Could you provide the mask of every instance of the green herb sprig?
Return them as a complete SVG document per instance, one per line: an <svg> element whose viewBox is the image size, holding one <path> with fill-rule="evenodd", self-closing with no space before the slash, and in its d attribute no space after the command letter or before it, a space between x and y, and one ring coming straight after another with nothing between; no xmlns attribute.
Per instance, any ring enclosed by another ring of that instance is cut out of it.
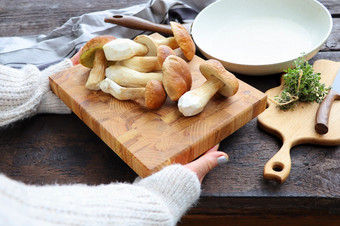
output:
<svg viewBox="0 0 340 226"><path fill-rule="evenodd" d="M284 71L283 79L284 83L284 89L280 95L274 97L274 101L281 110L286 110L293 109L298 103L298 101L303 102L315 102L320 103L325 97L328 93L330 87L326 87L325 84L321 84L320 81L321 78L320 73L315 73L312 66L306 61L305 61L303 57L300 57L294 61L296 67L293 69L290 68Z"/></svg>

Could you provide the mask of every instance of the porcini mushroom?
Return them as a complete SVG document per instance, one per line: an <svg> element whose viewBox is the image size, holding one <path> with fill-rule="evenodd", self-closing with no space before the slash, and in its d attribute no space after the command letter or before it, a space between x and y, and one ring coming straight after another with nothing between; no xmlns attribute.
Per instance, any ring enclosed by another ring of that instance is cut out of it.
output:
<svg viewBox="0 0 340 226"><path fill-rule="evenodd" d="M109 78L107 78L100 83L100 87L103 92L111 94L114 97L119 100L132 100L150 109L157 109L162 106L166 99L166 94L163 87L162 82L156 80L152 80L148 81L145 87L133 88L129 88L120 86Z"/></svg>
<svg viewBox="0 0 340 226"><path fill-rule="evenodd" d="M182 51L186 59L190 60L194 57L196 49L195 45L188 31L180 24L172 21L170 23L175 39L178 45Z"/></svg>
<svg viewBox="0 0 340 226"><path fill-rule="evenodd" d="M148 46L149 51L147 55L156 55L156 52L157 46L162 45L166 45L173 49L175 49L179 47L182 51L186 59L190 60L194 57L196 49L195 45L188 31L180 24L176 22L171 21L170 23L172 31L174 36L158 40L153 39L151 36L143 35L139 35L133 40L144 45Z"/></svg>
<svg viewBox="0 0 340 226"><path fill-rule="evenodd" d="M147 35L140 35L134 38L135 43L136 42L144 45L147 46L148 50L147 56L156 56L157 54L157 52L158 46L163 45L168 46L172 49L175 49L179 47L175 38L176 37L170 37L157 40Z"/></svg>
<svg viewBox="0 0 340 226"><path fill-rule="evenodd" d="M176 54L171 47L164 45L160 45L157 50L157 60L159 65L162 66L166 58L171 55L176 55Z"/></svg>
<svg viewBox="0 0 340 226"><path fill-rule="evenodd" d="M89 76L85 85L86 88L93 90L99 90L99 84L105 77L105 70L107 66L107 61L104 54L103 50L103 46L107 43L115 39L115 37L111 36L97 36L87 42L81 50L79 57L79 63L88 68L92 68L90 72Z"/></svg>
<svg viewBox="0 0 340 226"><path fill-rule="evenodd" d="M197 88L187 92L179 98L178 105L179 111L185 116L192 116L198 114L203 111L204 108L211 98L218 92L224 96L229 97L234 95L237 91L239 86L237 78L231 73L227 71L224 67L219 61L211 59L204 62L200 65L200 70L204 77L208 79L201 86Z"/></svg>
<svg viewBox="0 0 340 226"><path fill-rule="evenodd" d="M153 72L147 73L139 72L135 70L119 65L112 65L106 69L106 77L114 81L118 84L122 86L131 87L145 87L148 81L151 80L155 80L162 81L163 79L163 74L160 72Z"/></svg>
<svg viewBox="0 0 340 226"><path fill-rule="evenodd" d="M169 47L164 45L160 45L157 49L157 56L136 56L126 60L120 61L118 63L119 65L124 66L137 71L146 73L149 72L158 71L162 69L162 65L166 57L170 55L176 55L174 51Z"/></svg>
<svg viewBox="0 0 340 226"><path fill-rule="evenodd" d="M128 59L134 56L143 56L147 54L148 50L147 46L144 45L136 42L130 39L124 38L118 38L112 41L111 41L103 46L104 53L106 58L111 61L116 61Z"/></svg>
<svg viewBox="0 0 340 226"><path fill-rule="evenodd" d="M163 82L164 88L170 99L174 101L177 101L183 94L191 89L192 81L192 79L189 67L186 61L179 57L174 55L171 55L167 57L163 63L162 69L163 73Z"/></svg>

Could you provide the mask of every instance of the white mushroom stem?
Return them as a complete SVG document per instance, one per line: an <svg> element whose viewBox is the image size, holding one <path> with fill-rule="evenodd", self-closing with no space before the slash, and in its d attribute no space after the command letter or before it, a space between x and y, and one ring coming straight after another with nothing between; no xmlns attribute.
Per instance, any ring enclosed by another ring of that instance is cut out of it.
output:
<svg viewBox="0 0 340 226"><path fill-rule="evenodd" d="M121 86L132 87L145 87L148 81L153 80L155 80L162 81L163 75L164 74L156 72L152 73L142 73L126 67L118 65L112 65L106 69L106 77L109 78Z"/></svg>
<svg viewBox="0 0 340 226"><path fill-rule="evenodd" d="M114 97L119 100L131 100L141 98L143 98L145 94L145 88L140 87L138 88L129 88L123 87L119 85L110 79L109 78L105 78L101 83L100 81L100 88L103 92L111 94Z"/></svg>
<svg viewBox="0 0 340 226"><path fill-rule="evenodd" d="M158 45L164 45L168 46L172 49L176 49L180 47L179 46L175 38L176 37L170 37L166 38L157 40L155 40Z"/></svg>
<svg viewBox="0 0 340 226"><path fill-rule="evenodd" d="M136 56L129 59L121 61L119 61L119 65L124 66L137 71L145 73L155 71L160 71L162 68L158 61L158 58L155 56Z"/></svg>
<svg viewBox="0 0 340 226"><path fill-rule="evenodd" d="M85 87L91 90L99 90L99 84L105 77L106 62L107 62L105 57L104 52L102 49L98 49L95 53L93 64L93 67L90 72L89 76L85 85Z"/></svg>
<svg viewBox="0 0 340 226"><path fill-rule="evenodd" d="M169 47L164 45L161 45L157 47L157 53L154 57L153 55L149 56L135 56L131 58L126 60L118 61L117 64L118 65L124 66L137 71L147 73L147 72L160 71L162 70L162 66L166 58L171 55L176 55L175 51L173 50ZM139 39L144 39L145 43L147 43L146 39L147 40L151 41L150 37L143 35L145 36L139 36ZM149 42L149 51L151 47L152 49L152 42Z"/></svg>
<svg viewBox="0 0 340 226"><path fill-rule="evenodd" d="M178 105L179 111L185 116L192 116L198 114L203 111L204 108L209 101L225 84L219 80L219 79L214 76L211 76L208 80L199 87L195 89L189 91L184 94L179 98Z"/></svg>
<svg viewBox="0 0 340 226"><path fill-rule="evenodd" d="M157 50L159 46L164 45L170 47L171 49L175 49L179 47L179 46L176 39L173 37L159 39L155 39L150 36L146 35L140 35L135 38L134 37L134 41L140 44L147 46L148 50L147 56L157 56Z"/></svg>
<svg viewBox="0 0 340 226"><path fill-rule="evenodd" d="M122 38L118 38L116 39L111 41L104 45L103 48L105 55L107 60L112 61L116 61L128 59L134 56L143 56L147 54L148 53L148 49L145 45L141 44L129 39Z"/></svg>

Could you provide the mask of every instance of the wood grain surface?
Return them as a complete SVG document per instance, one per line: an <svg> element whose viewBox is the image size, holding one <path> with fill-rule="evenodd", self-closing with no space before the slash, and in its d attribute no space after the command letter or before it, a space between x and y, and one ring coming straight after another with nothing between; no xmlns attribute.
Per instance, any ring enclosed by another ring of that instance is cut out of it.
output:
<svg viewBox="0 0 340 226"><path fill-rule="evenodd" d="M85 123L119 156L139 175L143 177L147 176L170 164L177 163L185 164L196 158L244 125L266 109L266 95L254 88L239 80L239 90L234 96L227 98L221 96L213 97L200 114L190 117L183 116L178 110L177 103L168 99L159 110L148 110L131 101L120 101L101 91L93 91L86 89L85 84L89 74L89 69L80 65L50 76L50 82L53 92L68 105L77 116ZM193 81L192 89L196 88L203 84L206 80L199 70L199 66L204 60L196 56L188 63Z"/></svg>
<svg viewBox="0 0 340 226"><path fill-rule="evenodd" d="M291 169L291 165L290 150L293 146L306 143L324 145L340 145L340 115L337 113L340 112L340 102L335 102L333 105L330 117L329 126L329 131L327 134L321 135L314 130L316 114L319 104L315 102L311 103L300 103L293 110L285 111L281 110L271 101L283 91L283 83L281 85L266 92L268 96L268 107L265 112L258 117L258 122L261 127L262 128L270 133L277 135L283 142L281 149L267 162L264 168L264 177L267 179L272 179L282 183L287 179ZM335 62L327 60L319 60L314 63L313 67L316 73L321 73L321 83L325 83L327 87L331 85L340 68L340 62Z"/></svg>
<svg viewBox="0 0 340 226"><path fill-rule="evenodd" d="M257 126L257 119L253 119L220 143L220 149L230 156L230 162L213 170L205 177L199 202L184 216L179 225L306 225L340 225L340 147L304 144L291 148L292 170L287 180L281 184L263 179L263 168L266 163L282 146L282 141L271 134L264 131ZM14 179L30 184L44 185L57 183L62 184L82 183L92 185L115 182L132 182L138 175L74 114L66 115L51 115L43 114L21 121L0 130L0 172ZM147 0L105 0L101 1L81 0L60 1L52 0L0 0L0 36L17 36L47 34L64 23L71 17L109 8L120 8L147 2ZM331 35L319 53L311 59L310 64L319 59L325 59L340 62L340 0L320 0L332 13L334 26ZM264 92L280 85L280 74L260 77L237 75L239 79Z"/></svg>

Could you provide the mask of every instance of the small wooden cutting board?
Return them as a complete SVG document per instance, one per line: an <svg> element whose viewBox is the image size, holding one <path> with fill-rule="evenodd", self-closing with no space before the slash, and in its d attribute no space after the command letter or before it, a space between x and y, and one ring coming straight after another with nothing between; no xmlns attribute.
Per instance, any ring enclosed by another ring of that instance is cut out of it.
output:
<svg viewBox="0 0 340 226"><path fill-rule="evenodd" d="M283 145L279 151L268 161L264 168L264 178L275 180L282 183L287 179L291 169L291 163L290 150L293 146L306 143L324 145L340 145L340 101L335 101L331 110L329 122L329 132L323 136L319 134L314 130L316 113L319 106L319 103L301 103L291 111L283 111L276 107L276 104L270 101L270 98L274 99L274 97L282 92L283 88L282 84L279 86L269 90L266 93L268 97L268 107L258 118L258 122L259 126L268 132L277 136L283 141ZM340 62L335 62L327 60L319 60L314 63L313 67L315 72L321 73L321 83L325 83L327 86L331 85L340 67Z"/></svg>
<svg viewBox="0 0 340 226"><path fill-rule="evenodd" d="M84 85L89 74L89 69L79 65L50 76L50 84L54 93L67 104L78 117L91 129L123 160L141 177L147 176L172 163L179 163L184 164L193 160L228 136L265 110L266 104L266 95L240 80L239 91L233 97L227 98L215 95L201 114L190 117L185 117L178 111L177 104L168 98L164 105L159 110L148 110L131 101L120 101L101 91L93 91L86 89ZM193 88L198 87L206 80L199 72L199 65L204 61L196 55L189 63L193 79Z"/></svg>

